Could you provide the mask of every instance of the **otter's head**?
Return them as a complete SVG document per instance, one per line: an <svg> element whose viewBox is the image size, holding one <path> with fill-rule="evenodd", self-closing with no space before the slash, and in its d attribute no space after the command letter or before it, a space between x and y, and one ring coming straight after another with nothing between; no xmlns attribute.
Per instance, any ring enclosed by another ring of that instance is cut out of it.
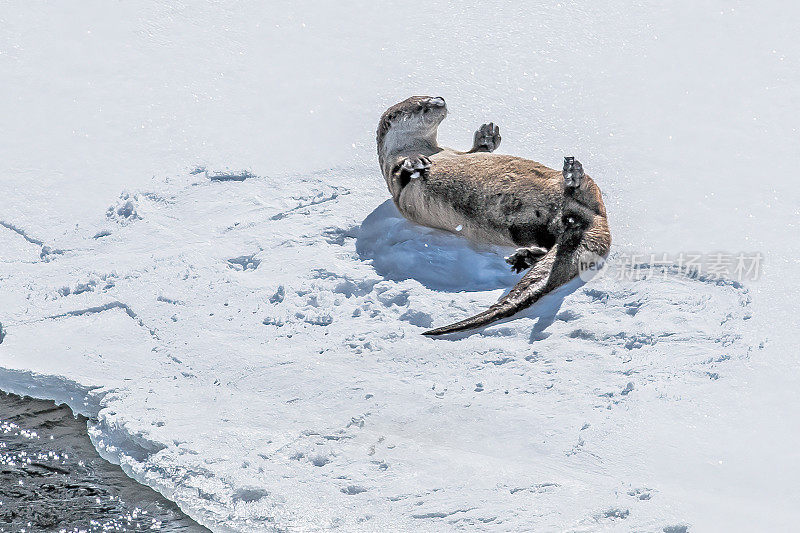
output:
<svg viewBox="0 0 800 533"><path fill-rule="evenodd" d="M408 147L429 144L435 147L437 143L436 136L438 127L447 114L447 109L444 99L440 97L413 96L389 108L382 116L378 126L377 135L378 152L381 159L387 154L399 152Z"/></svg>

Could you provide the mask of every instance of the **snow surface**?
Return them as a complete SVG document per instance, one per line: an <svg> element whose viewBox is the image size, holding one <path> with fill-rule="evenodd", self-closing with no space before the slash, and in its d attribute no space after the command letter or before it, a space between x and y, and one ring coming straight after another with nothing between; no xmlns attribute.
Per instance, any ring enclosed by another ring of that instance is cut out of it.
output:
<svg viewBox="0 0 800 533"><path fill-rule="evenodd" d="M316 3L160 4L23 5L0 14L0 108L6 124L0 137L0 389L63 401L93 418L89 432L99 451L214 530L579 530L785 530L797 526L800 472L796 303L800 190L796 187L798 46L794 38L795 5L710 2L670 4L585 2L521 8L518 4L322 6ZM413 93L445 96L450 110L439 139L454 148L469 147L475 127L491 119L504 130L501 152L527 156L555 167L566 153L577 156L604 191L615 242L610 268L633 252L763 252L766 270L758 283L719 281L671 268L634 282L603 275L585 284L573 282L521 315L470 335L430 340L419 333L484 309L517 279L501 259L509 250L472 246L458 236L414 226L401 218L390 201L375 161L374 128L383 109Z"/></svg>

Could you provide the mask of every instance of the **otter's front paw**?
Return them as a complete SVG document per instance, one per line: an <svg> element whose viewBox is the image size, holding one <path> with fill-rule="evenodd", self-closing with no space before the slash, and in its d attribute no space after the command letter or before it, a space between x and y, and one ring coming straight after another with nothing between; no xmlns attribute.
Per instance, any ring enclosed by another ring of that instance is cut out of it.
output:
<svg viewBox="0 0 800 533"><path fill-rule="evenodd" d="M531 267L548 252L546 249L537 247L532 247L528 248L520 248L513 254L505 259L506 262L511 265L513 271L518 273Z"/></svg>
<svg viewBox="0 0 800 533"><path fill-rule="evenodd" d="M492 152L498 148L501 141L501 137L499 133L499 127L494 125L492 122L487 124L483 124L474 134L474 143L470 152Z"/></svg>
<svg viewBox="0 0 800 533"><path fill-rule="evenodd" d="M400 184L401 188L405 187L412 179L427 178L431 164L430 158L420 154L419 155L407 157L400 161L395 167L394 171Z"/></svg>
<svg viewBox="0 0 800 533"><path fill-rule="evenodd" d="M567 189L575 189L580 187L584 174L581 163L573 157L564 157L564 163L563 172L565 187Z"/></svg>

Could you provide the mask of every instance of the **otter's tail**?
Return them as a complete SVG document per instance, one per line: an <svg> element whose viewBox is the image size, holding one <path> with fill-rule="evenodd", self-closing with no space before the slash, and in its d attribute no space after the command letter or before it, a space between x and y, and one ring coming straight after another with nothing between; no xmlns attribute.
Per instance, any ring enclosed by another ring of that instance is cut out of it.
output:
<svg viewBox="0 0 800 533"><path fill-rule="evenodd" d="M488 309L474 316L456 323L424 332L424 335L432 336L457 332L484 326L496 321L513 315L531 305L549 291L550 280L558 251L558 243L534 265L510 291Z"/></svg>
<svg viewBox="0 0 800 533"><path fill-rule="evenodd" d="M570 246L566 243L556 243L523 277L510 291L488 309L474 316L453 324L424 332L424 335L433 336L457 332L484 326L501 319L509 317L530 306L548 293L566 283L580 274L580 269L593 265L601 258L606 256L610 247L610 236L605 218L597 216L591 227L586 231L577 245Z"/></svg>

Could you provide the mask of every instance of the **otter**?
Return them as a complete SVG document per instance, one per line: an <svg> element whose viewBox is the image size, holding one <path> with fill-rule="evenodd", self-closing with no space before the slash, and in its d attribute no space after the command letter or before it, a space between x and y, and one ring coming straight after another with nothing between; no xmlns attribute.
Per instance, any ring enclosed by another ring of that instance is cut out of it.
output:
<svg viewBox="0 0 800 533"><path fill-rule="evenodd" d="M517 251L505 259L515 272L530 269L511 290L485 311L459 322L423 332L430 336L452 333L484 326L501 319L509 317L530 306L543 296L578 276L585 269L596 267L607 257L611 244L611 236L600 189L584 171L580 162L573 157L565 157L563 168L560 172L528 159L494 153L501 141L499 127L491 123L482 125L475 133L473 147L466 153L439 146L437 139L438 127L447 115L446 101L442 97L413 96L385 110L376 131L380 167L394 202L402 215L414 223L459 234L474 242L517 247Z"/></svg>

